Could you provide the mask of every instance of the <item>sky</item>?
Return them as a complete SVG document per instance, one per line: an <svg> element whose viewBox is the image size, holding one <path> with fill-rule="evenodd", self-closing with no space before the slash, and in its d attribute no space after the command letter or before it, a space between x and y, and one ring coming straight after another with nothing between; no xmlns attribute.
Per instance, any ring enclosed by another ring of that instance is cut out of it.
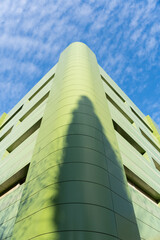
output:
<svg viewBox="0 0 160 240"><path fill-rule="evenodd" d="M123 90L145 115L149 114L160 127L160 26L160 0L143 0L139 1L135 0L101 0L97 1L91 0L86 1L78 0L57 1L53 0L40 1L34 0L1 0L0 3L0 115L4 112L9 112L14 106L58 61L60 53L71 43L77 41L85 42L96 55L98 63L108 74Z"/></svg>

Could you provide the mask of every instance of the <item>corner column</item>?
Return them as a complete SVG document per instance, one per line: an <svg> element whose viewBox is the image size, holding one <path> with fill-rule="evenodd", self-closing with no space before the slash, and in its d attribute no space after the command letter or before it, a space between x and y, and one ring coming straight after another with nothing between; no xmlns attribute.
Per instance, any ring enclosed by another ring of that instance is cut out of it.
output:
<svg viewBox="0 0 160 240"><path fill-rule="evenodd" d="M122 196L117 197L126 199L126 206L131 205L129 197L119 151L108 106L103 87L96 58L92 51L84 43L72 43L61 55L57 67L55 76L42 122L36 144L20 205L18 216L16 222L12 239L17 240L21 239L25 240L29 239L66 240L78 240L83 239L100 240L127 239L120 234L123 231L127 231L126 227L128 226L117 212L117 203L116 192L121 192ZM127 238L129 239L139 240L138 230L134 221L129 223L135 237ZM114 177L109 169L111 165L117 167L119 180ZM132 207L128 210L134 215Z"/></svg>

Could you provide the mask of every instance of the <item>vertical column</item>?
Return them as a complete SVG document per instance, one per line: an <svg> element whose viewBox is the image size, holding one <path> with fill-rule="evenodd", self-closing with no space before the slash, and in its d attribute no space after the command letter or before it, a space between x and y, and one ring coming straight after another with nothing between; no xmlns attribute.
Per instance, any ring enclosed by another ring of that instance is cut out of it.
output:
<svg viewBox="0 0 160 240"><path fill-rule="evenodd" d="M0 127L2 125L7 116L7 113L4 112L1 116L0 119Z"/></svg>
<svg viewBox="0 0 160 240"><path fill-rule="evenodd" d="M124 198L128 198L124 174L122 168L120 156L108 106L106 100L95 55L91 51L87 46L81 43L74 43L69 46L61 55L58 63L54 80L49 97L32 159L19 210L14 230L13 239L44 239L69 240L90 239L95 240L99 239L104 240L123 239L121 232L126 230L127 224L122 221L120 216L116 212L117 197L114 201L114 190L124 195ZM111 176L111 174L113 165L119 169L118 176L120 180L116 182L115 178ZM127 238L137 240L139 236L135 225L133 236L135 237Z"/></svg>
<svg viewBox="0 0 160 240"><path fill-rule="evenodd" d="M147 117L146 115L144 119L148 122L148 123L151 127L153 131L153 134L157 140L160 145L160 132L159 132L157 127L153 120L152 119L148 114Z"/></svg>

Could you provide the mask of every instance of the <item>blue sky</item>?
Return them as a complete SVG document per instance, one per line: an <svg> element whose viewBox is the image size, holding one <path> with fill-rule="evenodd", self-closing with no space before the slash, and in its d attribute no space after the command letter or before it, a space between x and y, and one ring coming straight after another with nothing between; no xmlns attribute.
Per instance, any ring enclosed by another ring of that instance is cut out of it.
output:
<svg viewBox="0 0 160 240"><path fill-rule="evenodd" d="M96 54L98 62L110 76L122 89L141 110L146 115L150 115L160 127L160 31L160 2L152 0L143 0L139 1L133 0L128 1L124 0L116 0L82 1L78 0L54 1L48 0L44 1L10 0L1 0L0 5L0 106L0 115L4 112L8 112L57 62L60 54L69 44L75 41L81 41L87 44L92 50Z"/></svg>

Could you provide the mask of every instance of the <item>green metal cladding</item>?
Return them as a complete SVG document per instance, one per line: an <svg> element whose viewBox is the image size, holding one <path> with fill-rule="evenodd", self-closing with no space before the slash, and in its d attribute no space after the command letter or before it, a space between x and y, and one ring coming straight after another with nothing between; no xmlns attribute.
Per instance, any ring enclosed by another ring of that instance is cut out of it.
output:
<svg viewBox="0 0 160 240"><path fill-rule="evenodd" d="M146 165L146 169L155 167L150 154L146 151L148 158L148 164L146 159L127 143L120 134L116 133L114 127L112 120L118 115L119 125L126 121L126 128L128 123L126 118L119 116L116 109L106 98L103 83L101 77L103 71L98 65L95 55L85 44L76 42L72 44L63 51L57 64L54 69L55 72L54 79L51 84L49 96L45 106L42 121L38 132L34 133L30 142L34 141L32 153L30 159L30 165L25 183L10 194L15 194L15 209L11 209L10 213L14 216L12 226L8 228L12 232L5 236L1 235L2 239L21 240L37 239L40 240L117 240L156 240L160 239L160 235L156 226L146 228L147 224L143 218L150 219L150 210L146 210L146 206L153 211L154 217L157 209L157 215L154 219L154 225L158 225L160 222L159 206L144 197L140 192L128 185L125 171L123 165L138 175L142 175L142 180L145 180L146 175L141 173L140 166L137 170L132 160L135 155L138 162L141 157ZM154 187L155 183L149 183L150 189L154 188L158 199L159 195L159 186ZM122 109L129 108L125 103L122 103ZM133 133L136 128L133 123L131 127ZM158 170L156 179L160 179ZM27 118L20 125L28 121ZM110 81L108 75L104 76ZM116 86L114 91L119 91ZM30 103L25 103L27 108ZM133 114L130 109L131 118ZM8 213L4 211L4 216Z"/></svg>

